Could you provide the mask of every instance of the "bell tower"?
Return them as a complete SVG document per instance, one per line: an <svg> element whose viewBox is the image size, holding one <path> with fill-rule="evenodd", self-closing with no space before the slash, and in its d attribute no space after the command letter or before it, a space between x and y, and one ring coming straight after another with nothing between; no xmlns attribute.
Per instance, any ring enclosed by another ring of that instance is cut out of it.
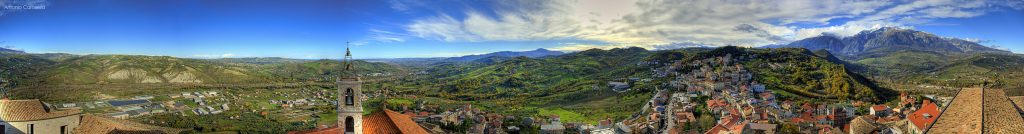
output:
<svg viewBox="0 0 1024 134"><path fill-rule="evenodd" d="M346 53L342 62L343 66L343 70L336 83L338 94L338 115L339 127L343 130L342 134L363 134L362 118L363 112L362 104L360 99L362 95L361 88L361 81L354 69L352 64L353 64L352 56L348 47L348 43L346 43Z"/></svg>

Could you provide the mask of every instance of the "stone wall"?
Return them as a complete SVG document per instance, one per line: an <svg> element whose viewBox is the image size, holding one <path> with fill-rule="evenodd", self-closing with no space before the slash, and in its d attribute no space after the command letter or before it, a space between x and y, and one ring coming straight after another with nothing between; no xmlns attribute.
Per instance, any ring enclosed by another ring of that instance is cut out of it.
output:
<svg viewBox="0 0 1024 134"><path fill-rule="evenodd" d="M17 122L0 122L0 125L4 125L5 129L5 134L28 134L30 129L29 130L30 124L34 124L34 134L60 134L60 127L65 125L65 134L71 133L74 129L78 127L80 122L81 116L79 115L72 115L70 116L61 117L50 119L33 121Z"/></svg>

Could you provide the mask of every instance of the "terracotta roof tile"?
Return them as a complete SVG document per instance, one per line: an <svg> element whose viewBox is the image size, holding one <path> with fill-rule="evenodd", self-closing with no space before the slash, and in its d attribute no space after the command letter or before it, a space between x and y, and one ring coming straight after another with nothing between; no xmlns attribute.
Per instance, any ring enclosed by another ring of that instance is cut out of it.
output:
<svg viewBox="0 0 1024 134"><path fill-rule="evenodd" d="M85 134L109 134L114 133L123 134L176 134L181 132L185 129L180 129L160 127L138 123L120 119L90 115L83 115L80 124L82 124L73 131L74 133Z"/></svg>
<svg viewBox="0 0 1024 134"><path fill-rule="evenodd" d="M397 134L402 132L392 121L387 112L375 112L370 114L363 117L363 132L366 134Z"/></svg>
<svg viewBox="0 0 1024 134"><path fill-rule="evenodd" d="M884 105L875 105L871 107L873 110L878 111L882 111L888 109L888 106Z"/></svg>
<svg viewBox="0 0 1024 134"><path fill-rule="evenodd" d="M397 112L385 109L383 113L385 113L391 122L387 122L392 124L392 126L397 127L400 132L406 134L425 134L429 133L415 122L411 120L411 117L401 114ZM365 127L364 127L364 133L369 131L366 131ZM363 126L368 126L369 125L365 124ZM373 133L366 133L369 134L375 134ZM380 133L378 134L382 134L384 133Z"/></svg>
<svg viewBox="0 0 1024 134"><path fill-rule="evenodd" d="M42 120L81 114L81 111L76 109L59 111L48 109L43 103L35 99L30 100L0 100L0 119L8 122L29 121Z"/></svg>
<svg viewBox="0 0 1024 134"><path fill-rule="evenodd" d="M385 110L374 112L368 115L362 117L364 134L427 134L430 132L427 131L412 120L410 116L386 109ZM316 134L339 133L342 129L336 126L330 128L313 130L294 132L289 132L292 134Z"/></svg>
<svg viewBox="0 0 1024 134"><path fill-rule="evenodd" d="M854 133L863 134L874 132L873 131L878 128L870 117L862 116L860 116L855 118L850 122L849 129L850 133Z"/></svg>
<svg viewBox="0 0 1024 134"><path fill-rule="evenodd" d="M912 113L908 118L911 122L912 123L920 129L926 129L926 127L935 121L940 113L940 112L937 105L936 104L926 100L920 109Z"/></svg>
<svg viewBox="0 0 1024 134"><path fill-rule="evenodd" d="M718 125L716 125L710 129L706 132L704 133L707 134L717 134L724 131L728 131L728 129L724 127L720 124Z"/></svg>

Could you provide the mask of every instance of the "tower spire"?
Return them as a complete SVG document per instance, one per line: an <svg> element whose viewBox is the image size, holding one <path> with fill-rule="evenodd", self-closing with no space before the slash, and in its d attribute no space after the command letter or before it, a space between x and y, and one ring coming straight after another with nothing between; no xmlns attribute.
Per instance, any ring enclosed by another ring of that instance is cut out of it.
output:
<svg viewBox="0 0 1024 134"><path fill-rule="evenodd" d="M352 70L352 56L350 50L350 46L348 42L346 42L346 52L345 56L346 66L346 70Z"/></svg>
<svg viewBox="0 0 1024 134"><path fill-rule="evenodd" d="M338 103L339 101L338 110L338 121L339 126L343 126L343 134L363 134L363 115L362 100L360 99L363 95L361 89L361 81L359 78L352 65L353 63L352 56L349 47L349 42L346 42L346 53L342 63L344 67L340 77L336 83L338 91Z"/></svg>
<svg viewBox="0 0 1024 134"><path fill-rule="evenodd" d="M345 71L345 74L352 75L350 76L344 76L347 77L356 77L353 75L357 74L353 71L355 71L353 67L353 61L354 63L350 50L350 42L346 42L346 52L345 56L343 60L343 67L344 65L343 71Z"/></svg>

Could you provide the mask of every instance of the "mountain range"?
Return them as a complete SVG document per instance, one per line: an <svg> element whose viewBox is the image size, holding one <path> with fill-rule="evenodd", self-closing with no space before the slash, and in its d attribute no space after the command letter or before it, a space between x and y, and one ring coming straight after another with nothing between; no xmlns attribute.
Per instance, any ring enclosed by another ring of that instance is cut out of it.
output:
<svg viewBox="0 0 1024 134"><path fill-rule="evenodd" d="M998 53L1009 54L1009 51L987 47L974 42L953 38L940 37L936 35L924 32L906 29L891 27L887 27L874 30L867 30L850 37L841 37L826 35L795 41L780 47L793 47L806 48L812 50L825 49L838 56L849 59L857 59L869 57L876 55L885 55L902 51L913 51L932 52L947 55L954 55L984 53Z"/></svg>
<svg viewBox="0 0 1024 134"><path fill-rule="evenodd" d="M461 63L478 61L487 62L493 62L500 61L516 57L540 58L541 57L562 55L566 53L559 51L554 51L542 48L529 51L502 51L483 54L471 55L467 55L456 57L445 57L423 58L403 58L381 59L367 59L367 61L381 62L392 63L404 66L411 67L431 66L438 63L451 62L459 62Z"/></svg>
<svg viewBox="0 0 1024 134"><path fill-rule="evenodd" d="M22 51L16 50L5 48L0 47L0 53L25 53Z"/></svg>
<svg viewBox="0 0 1024 134"><path fill-rule="evenodd" d="M909 87L928 86L963 87L987 84L991 87L1009 89L1008 93L1015 95L1024 95L1024 75L1018 72L1024 72L1024 57L1008 51L987 47L974 42L953 38L940 37L929 33L908 29L887 27L874 30L863 31L851 37L824 36L814 37L796 41L785 45L777 46L771 46L769 48L792 47L823 51L833 54L855 72L868 76L875 80L891 86Z"/></svg>
<svg viewBox="0 0 1024 134"><path fill-rule="evenodd" d="M521 56L533 58L548 56L553 56L565 54L564 52L547 50L548 49L539 48L539 49L528 51L522 51L518 52L514 51L503 51L484 54L474 55L469 55L457 57L453 57L445 59L451 61L459 61L463 62L470 61L492 57L519 57Z"/></svg>

